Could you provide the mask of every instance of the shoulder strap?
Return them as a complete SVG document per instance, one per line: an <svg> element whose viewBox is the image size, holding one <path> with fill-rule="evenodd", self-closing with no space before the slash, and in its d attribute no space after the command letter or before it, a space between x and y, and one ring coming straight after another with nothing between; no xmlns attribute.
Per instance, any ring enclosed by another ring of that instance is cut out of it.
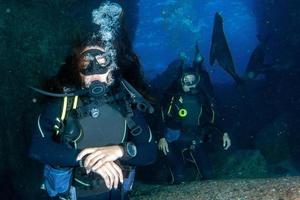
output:
<svg viewBox="0 0 300 200"><path fill-rule="evenodd" d="M70 97L65 96L63 100L62 109L61 107L61 112L60 116L56 117L54 127L53 126L56 135L57 135L63 130L64 126L64 122L70 110L75 109L77 108L78 100L78 96Z"/></svg>
<svg viewBox="0 0 300 200"><path fill-rule="evenodd" d="M174 95L171 99L170 103L168 108L167 115L170 115L174 101L174 97L175 99Z"/></svg>
<svg viewBox="0 0 300 200"><path fill-rule="evenodd" d="M144 98L131 84L124 79L122 79L121 82L121 84L126 91L127 91L131 98L133 102L134 103L136 104L138 109L144 112L154 113L154 109L152 105L145 99Z"/></svg>
<svg viewBox="0 0 300 200"><path fill-rule="evenodd" d="M134 114L129 101L125 98L124 99L125 103L126 113L127 126L129 130L131 135L136 136L140 135L141 134L143 130L142 129L139 125L137 125L133 119L133 116Z"/></svg>

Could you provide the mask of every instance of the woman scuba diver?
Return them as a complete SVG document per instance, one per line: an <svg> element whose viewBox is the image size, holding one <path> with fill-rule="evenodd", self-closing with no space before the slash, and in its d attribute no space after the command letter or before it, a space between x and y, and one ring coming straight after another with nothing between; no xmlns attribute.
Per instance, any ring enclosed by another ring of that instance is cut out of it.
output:
<svg viewBox="0 0 300 200"><path fill-rule="evenodd" d="M128 199L128 193L131 189L134 180L135 166L149 164L155 161L156 155L156 146L152 137L151 131L144 117L144 112L153 112L153 108L133 86L124 79L132 71L125 65L133 61L135 66L139 66L138 60L129 47L127 53L132 59L123 60L126 56L118 55L119 45L116 49L116 58L107 47L107 41L103 41L103 38L94 35L76 47L56 76L52 81L54 90L61 93L55 93L36 90L44 94L57 97L49 100L42 113L38 116L34 130L30 152L31 157L44 163L44 188L52 199L123 199ZM131 68L135 73L140 75L137 68ZM135 80L142 80L139 76ZM122 67L124 63L126 70ZM135 83L134 79L129 81ZM138 88L143 88L139 84Z"/></svg>

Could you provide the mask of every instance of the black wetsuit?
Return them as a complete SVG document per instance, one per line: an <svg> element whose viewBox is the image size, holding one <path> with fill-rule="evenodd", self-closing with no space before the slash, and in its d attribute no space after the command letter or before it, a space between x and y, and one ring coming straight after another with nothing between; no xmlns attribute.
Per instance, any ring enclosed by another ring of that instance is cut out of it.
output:
<svg viewBox="0 0 300 200"><path fill-rule="evenodd" d="M166 94L162 106L163 110L162 111L166 129L165 134L169 131L176 130L180 131L180 135L168 141L169 145L169 152L167 155L167 159L174 179L174 183L179 183L184 181L184 163L182 155L182 151L185 149L190 149L191 145L195 143L192 150L193 156L198 168L201 172L203 178L210 178L212 175L212 166L204 150L204 143L209 140L211 136L207 130L207 126L211 127L214 123L214 110L212 106L214 103L214 99L212 93L212 88L207 86L206 78L202 78L202 79L196 88L189 92L183 92L180 86L171 88ZM182 116L179 115L181 111ZM160 137L167 137L164 135Z"/></svg>
<svg viewBox="0 0 300 200"><path fill-rule="evenodd" d="M79 164L76 160L76 158L82 149L78 149L72 148L67 145L59 143L53 138L53 127L55 124L55 120L61 113L62 99L54 99L49 102L45 107L42 113L38 116L33 135L31 148L30 149L30 156L35 159L40 161L46 164L57 167L79 167ZM133 166L146 165L151 163L155 161L156 155L156 146L152 137L151 131L148 126L142 112L136 109L132 109L134 114L132 119L137 125L141 127L142 131L138 136L133 136L130 131L127 127L127 131L126 137L124 142L133 142L137 149L137 153L135 157L128 159L120 161L122 166L125 165ZM106 194L102 199L118 199L118 197L112 197L111 194ZM117 102L120 108L124 106L124 102Z"/></svg>

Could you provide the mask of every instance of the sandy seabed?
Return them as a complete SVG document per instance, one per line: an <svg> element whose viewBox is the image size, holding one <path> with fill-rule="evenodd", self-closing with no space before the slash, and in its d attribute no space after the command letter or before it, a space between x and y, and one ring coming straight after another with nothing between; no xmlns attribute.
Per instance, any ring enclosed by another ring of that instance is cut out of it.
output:
<svg viewBox="0 0 300 200"><path fill-rule="evenodd" d="M169 200L180 199L195 200L193 199L202 200L300 200L300 177L284 177L280 178L254 179L242 179L220 180L215 180L192 182L174 186L152 185L148 185L140 183L137 183L131 196L131 200Z"/></svg>

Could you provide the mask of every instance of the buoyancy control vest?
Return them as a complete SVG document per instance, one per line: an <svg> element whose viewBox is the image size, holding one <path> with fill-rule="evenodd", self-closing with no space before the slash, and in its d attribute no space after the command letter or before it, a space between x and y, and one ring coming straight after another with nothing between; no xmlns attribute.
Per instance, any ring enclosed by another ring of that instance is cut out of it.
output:
<svg viewBox="0 0 300 200"><path fill-rule="evenodd" d="M133 119L133 115L132 105L135 104L138 109L144 112L146 111L151 112L153 108L146 100L144 100L140 94L132 88L128 82L124 81L114 93L101 98L87 97L77 98L79 97L64 97L64 102L62 107L61 116L56 119L57 123L54 127L56 130L56 134L61 142L76 148L83 149L81 148L120 144L127 138L127 127L133 136L138 136L143 131L140 126L135 123Z"/></svg>
<svg viewBox="0 0 300 200"><path fill-rule="evenodd" d="M138 109L143 107L143 111L152 110L146 106L151 106L135 92L124 86L113 95L108 96L102 99L95 99L88 97L83 97L79 99L78 97L65 97L60 118L58 116L57 120L58 124L55 125L56 129L56 136L59 142L63 143L73 148L83 149L89 147L99 147L109 145L116 145L124 142L130 133L133 137L139 137L142 131L151 131L149 130L143 130L133 119L134 112L131 105L139 103L144 106L136 106ZM94 174L88 176L83 169L76 168L74 172L74 179L78 189L85 191L89 188L89 193L93 193L94 189L97 188L95 192L107 191L102 179ZM131 172L130 166L122 166L125 174ZM133 98L139 98L138 101Z"/></svg>
<svg viewBox="0 0 300 200"><path fill-rule="evenodd" d="M80 135L74 142L75 148L83 149L89 147L96 147L123 143L126 137L127 131L127 123L126 114L121 112L121 110L118 105L114 102L115 103L107 103L100 105L94 105L91 109L89 105L83 105L79 107L74 114L77 118L81 127L81 131ZM79 113L83 110L89 111L85 116L84 113Z"/></svg>
<svg viewBox="0 0 300 200"><path fill-rule="evenodd" d="M193 129L197 129L207 123L214 123L214 111L211 107L206 104L205 98L198 95L187 93L181 93L181 94L173 96L170 101L167 107L164 111L164 118L166 123L169 128L181 129L182 130Z"/></svg>

